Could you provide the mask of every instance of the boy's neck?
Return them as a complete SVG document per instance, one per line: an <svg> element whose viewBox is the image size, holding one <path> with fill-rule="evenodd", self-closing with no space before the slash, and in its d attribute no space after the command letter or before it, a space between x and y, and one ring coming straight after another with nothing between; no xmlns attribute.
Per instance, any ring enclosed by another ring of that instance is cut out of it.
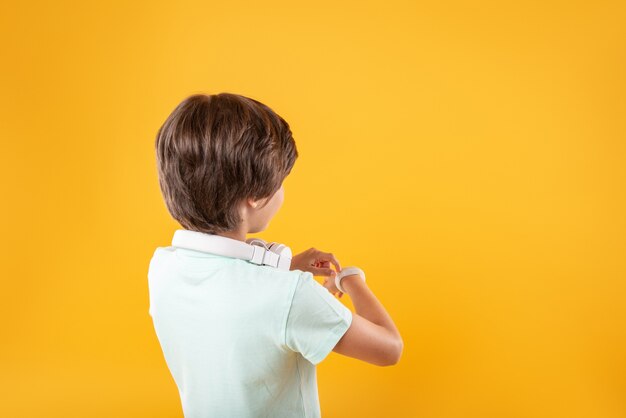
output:
<svg viewBox="0 0 626 418"><path fill-rule="evenodd" d="M246 238L246 232L242 230L238 230L236 231L232 231L222 232L215 235L223 236L229 238L235 239L240 241L245 242Z"/></svg>

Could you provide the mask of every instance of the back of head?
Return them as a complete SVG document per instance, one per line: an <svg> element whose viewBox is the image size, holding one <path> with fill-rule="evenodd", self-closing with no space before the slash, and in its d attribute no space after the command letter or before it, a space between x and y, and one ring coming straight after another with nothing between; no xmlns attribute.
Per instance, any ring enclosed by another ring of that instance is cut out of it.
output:
<svg viewBox="0 0 626 418"><path fill-rule="evenodd" d="M195 94L188 97L175 108L158 131L155 143L159 183L168 211L186 229L213 234L234 230L242 220L238 209L241 202L248 198L259 199L270 197L280 188L284 179L290 172L298 156L297 148L288 123L267 106L251 98L231 93L221 93L211 95Z"/></svg>

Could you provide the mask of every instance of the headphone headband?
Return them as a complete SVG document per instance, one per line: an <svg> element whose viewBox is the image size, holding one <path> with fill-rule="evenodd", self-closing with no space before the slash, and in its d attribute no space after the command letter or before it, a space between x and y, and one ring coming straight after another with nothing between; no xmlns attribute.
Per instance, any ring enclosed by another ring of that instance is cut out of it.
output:
<svg viewBox="0 0 626 418"><path fill-rule="evenodd" d="M231 238L218 235L182 229L179 229L175 231L172 241L172 246L241 259L259 265L268 265L283 270L290 270L292 254L290 248L282 244L272 242L269 245L261 239L257 238L250 238L244 242Z"/></svg>

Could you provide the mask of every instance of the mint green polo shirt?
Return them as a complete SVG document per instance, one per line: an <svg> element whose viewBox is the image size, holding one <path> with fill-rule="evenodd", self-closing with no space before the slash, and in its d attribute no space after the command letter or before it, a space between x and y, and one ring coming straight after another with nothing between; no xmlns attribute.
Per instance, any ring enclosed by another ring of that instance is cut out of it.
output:
<svg viewBox="0 0 626 418"><path fill-rule="evenodd" d="M244 260L170 246L156 248L150 262L148 277L150 305L149 311L166 362L178 389L185 418L321 417L317 386L316 367L330 352L351 325L352 312L314 278L312 273L299 270L285 271L269 266L260 266Z"/></svg>

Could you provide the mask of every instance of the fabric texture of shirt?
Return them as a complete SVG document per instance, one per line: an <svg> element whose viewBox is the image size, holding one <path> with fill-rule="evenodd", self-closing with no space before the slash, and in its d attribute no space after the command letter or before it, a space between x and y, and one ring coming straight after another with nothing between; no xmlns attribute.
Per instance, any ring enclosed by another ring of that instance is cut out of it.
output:
<svg viewBox="0 0 626 418"><path fill-rule="evenodd" d="M166 362L178 389L185 418L321 417L315 368L331 351L352 323L352 312L315 279L312 273L299 270L285 271L235 258L170 246L156 248L150 262L148 277L150 305L149 311Z"/></svg>

